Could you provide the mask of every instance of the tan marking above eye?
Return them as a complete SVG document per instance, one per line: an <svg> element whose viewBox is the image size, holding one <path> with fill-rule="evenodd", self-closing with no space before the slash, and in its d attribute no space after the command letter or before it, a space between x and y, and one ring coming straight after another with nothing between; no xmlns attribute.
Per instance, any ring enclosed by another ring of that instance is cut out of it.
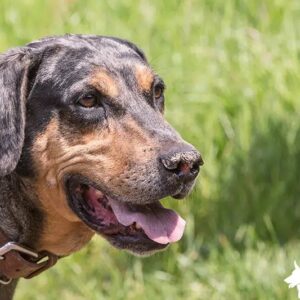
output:
<svg viewBox="0 0 300 300"><path fill-rule="evenodd" d="M135 74L136 78L139 88L143 91L150 91L154 80L154 74L152 70L148 67L144 65L137 65L136 67Z"/></svg>
<svg viewBox="0 0 300 300"><path fill-rule="evenodd" d="M91 77L90 83L101 93L111 98L113 98L117 97L119 93L119 89L117 83L113 77L108 73L108 71L102 68L98 68L96 71L94 71Z"/></svg>

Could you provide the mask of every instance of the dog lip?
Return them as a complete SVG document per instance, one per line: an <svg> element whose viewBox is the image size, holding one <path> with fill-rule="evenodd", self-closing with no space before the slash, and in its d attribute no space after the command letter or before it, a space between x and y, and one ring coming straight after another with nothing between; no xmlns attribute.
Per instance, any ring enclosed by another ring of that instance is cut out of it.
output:
<svg viewBox="0 0 300 300"><path fill-rule="evenodd" d="M89 186L97 190L100 190L102 194L106 197L106 193L102 192L98 185L86 178L80 175L72 175L65 179L65 185L68 201L70 207L78 217L94 231L98 234L102 235L105 238L114 246L118 248L127 250L137 254L145 254L149 252L154 252L162 249L168 246L169 243L161 244L148 238L146 234L140 228L132 235L128 234L129 226L125 226L121 224L109 226L104 226L100 223L95 221L92 216L87 212L91 209L83 198L83 196L79 193L75 194L75 187L81 184Z"/></svg>
<svg viewBox="0 0 300 300"><path fill-rule="evenodd" d="M186 197L186 193L178 193L173 195L172 194L172 198L177 199L175 200L180 200L185 198Z"/></svg>
<svg viewBox="0 0 300 300"><path fill-rule="evenodd" d="M189 189L187 191L185 185L183 184L182 183L175 193L170 196L173 198L179 200L184 198L188 195Z"/></svg>

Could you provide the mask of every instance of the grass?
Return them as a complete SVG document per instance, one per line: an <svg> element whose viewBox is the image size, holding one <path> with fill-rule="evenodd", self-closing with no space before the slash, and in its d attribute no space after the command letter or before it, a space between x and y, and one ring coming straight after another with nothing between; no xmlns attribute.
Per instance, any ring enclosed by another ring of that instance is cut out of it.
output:
<svg viewBox="0 0 300 300"><path fill-rule="evenodd" d="M165 299L169 300L180 299L202 300L239 299L296 299L296 291L289 290L283 280L293 268L293 259L299 255L299 243L281 247L260 243L241 252L231 247L228 241L223 240L223 245L218 248L204 249L199 249L197 243L184 251L176 249L170 249L165 253L158 254L153 257L142 259L136 258L112 249L98 239L91 244L81 252L67 258L55 268L50 270L45 274L28 282L23 280L17 294L17 299L27 299L54 300L58 299L73 300L81 300L112 299L116 300L131 299Z"/></svg>
<svg viewBox="0 0 300 300"><path fill-rule="evenodd" d="M0 51L46 35L61 34L68 32L112 35L130 39L144 49L152 64L167 82L167 118L186 138L201 150L206 163L194 192L187 201L178 203L168 200L170 206L176 207L188 220L188 227L183 241L162 253L146 259L139 259L113 249L105 242L98 238L83 251L61 261L56 268L30 281L22 281L16 299L153 299L296 299L296 291L289 290L283 280L291 272L293 260L299 258L300 214L300 123L299 119L300 109L300 62L300 2L296 0L243 1L239 0L198 0L172 1L146 0L108 1L78 0L68 1L0 0Z"/></svg>

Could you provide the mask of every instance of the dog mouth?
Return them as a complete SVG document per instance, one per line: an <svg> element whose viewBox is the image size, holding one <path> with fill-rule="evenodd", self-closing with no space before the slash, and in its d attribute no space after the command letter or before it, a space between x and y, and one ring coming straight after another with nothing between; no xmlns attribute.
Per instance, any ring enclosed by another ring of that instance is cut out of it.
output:
<svg viewBox="0 0 300 300"><path fill-rule="evenodd" d="M95 185L85 180L84 181L69 179L66 184L70 208L77 214L79 218L93 230L107 239L115 247L128 250L137 254L144 254L162 249L166 247L171 243L179 241L183 234L185 226L185 222L175 211L166 208L158 201L149 204L139 205L122 201L114 198L101 190Z"/></svg>

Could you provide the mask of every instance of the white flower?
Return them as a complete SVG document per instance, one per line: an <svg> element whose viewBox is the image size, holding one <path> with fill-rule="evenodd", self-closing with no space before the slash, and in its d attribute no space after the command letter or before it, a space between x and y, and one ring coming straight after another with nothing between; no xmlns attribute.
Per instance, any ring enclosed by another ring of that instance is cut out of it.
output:
<svg viewBox="0 0 300 300"><path fill-rule="evenodd" d="M298 297L300 300L300 268L297 264L295 260L294 263L295 269L289 277L287 277L284 281L289 284L289 288L292 288L297 287L298 293Z"/></svg>

